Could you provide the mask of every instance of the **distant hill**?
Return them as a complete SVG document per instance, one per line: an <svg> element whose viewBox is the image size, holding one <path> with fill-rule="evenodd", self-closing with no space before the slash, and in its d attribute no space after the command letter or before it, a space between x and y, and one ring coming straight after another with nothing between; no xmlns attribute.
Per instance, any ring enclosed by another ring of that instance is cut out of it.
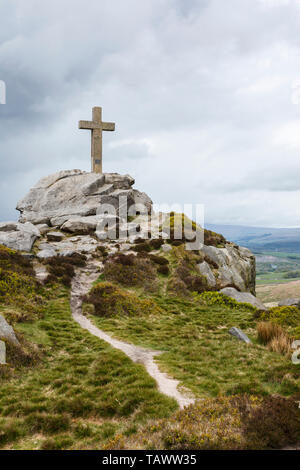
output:
<svg viewBox="0 0 300 470"><path fill-rule="evenodd" d="M222 234L225 238L238 244L249 248L253 250L260 251L297 252L300 252L300 228L277 228L257 227L233 225L206 224L205 228Z"/></svg>

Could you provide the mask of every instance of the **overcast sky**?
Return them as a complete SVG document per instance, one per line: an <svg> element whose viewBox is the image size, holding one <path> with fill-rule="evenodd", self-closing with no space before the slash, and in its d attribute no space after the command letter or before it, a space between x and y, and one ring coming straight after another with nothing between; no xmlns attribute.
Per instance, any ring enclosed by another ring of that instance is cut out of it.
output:
<svg viewBox="0 0 300 470"><path fill-rule="evenodd" d="M136 180L136 188L147 192L156 203L205 203L205 222L268 226L300 226L300 2L296 0L103 0L0 0L0 80L5 81L7 89L6 105L0 104L0 221L17 218L16 203L40 177L64 169L79 168L90 172L90 131L78 130L78 120L90 120L92 106L103 106L103 120L116 122L116 132L104 133L104 172L130 173Z"/></svg>

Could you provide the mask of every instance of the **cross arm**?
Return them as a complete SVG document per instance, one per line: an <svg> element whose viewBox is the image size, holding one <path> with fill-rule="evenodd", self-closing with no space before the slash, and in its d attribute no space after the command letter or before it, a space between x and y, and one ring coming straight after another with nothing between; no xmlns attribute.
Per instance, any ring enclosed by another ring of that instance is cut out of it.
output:
<svg viewBox="0 0 300 470"><path fill-rule="evenodd" d="M87 129L91 130L96 129L101 129L101 124L98 124L92 121L79 121L79 129Z"/></svg>
<svg viewBox="0 0 300 470"><path fill-rule="evenodd" d="M102 129L105 131L115 131L115 123L107 122L103 122L102 125Z"/></svg>

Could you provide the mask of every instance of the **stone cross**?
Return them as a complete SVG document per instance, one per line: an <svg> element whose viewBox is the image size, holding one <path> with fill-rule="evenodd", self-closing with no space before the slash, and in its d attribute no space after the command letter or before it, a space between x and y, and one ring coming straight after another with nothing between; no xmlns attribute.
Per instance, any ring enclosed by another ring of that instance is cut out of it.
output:
<svg viewBox="0 0 300 470"><path fill-rule="evenodd" d="M115 123L106 122L102 122L102 107L93 107L93 121L79 121L79 129L88 129L92 131L91 140L91 152L92 168L92 172L98 173L102 173L102 131L115 131Z"/></svg>
<svg viewBox="0 0 300 470"><path fill-rule="evenodd" d="M6 346L5 342L1 341L0 342L0 364L6 364Z"/></svg>

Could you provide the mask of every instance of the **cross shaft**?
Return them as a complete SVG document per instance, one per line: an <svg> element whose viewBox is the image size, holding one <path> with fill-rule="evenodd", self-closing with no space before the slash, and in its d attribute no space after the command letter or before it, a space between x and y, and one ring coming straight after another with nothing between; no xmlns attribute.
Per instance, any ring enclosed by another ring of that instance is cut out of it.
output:
<svg viewBox="0 0 300 470"><path fill-rule="evenodd" d="M98 173L102 173L102 131L115 131L115 123L107 122L102 122L102 107L94 107L92 113L93 121L79 121L79 129L86 129L91 130L91 150L92 172Z"/></svg>

